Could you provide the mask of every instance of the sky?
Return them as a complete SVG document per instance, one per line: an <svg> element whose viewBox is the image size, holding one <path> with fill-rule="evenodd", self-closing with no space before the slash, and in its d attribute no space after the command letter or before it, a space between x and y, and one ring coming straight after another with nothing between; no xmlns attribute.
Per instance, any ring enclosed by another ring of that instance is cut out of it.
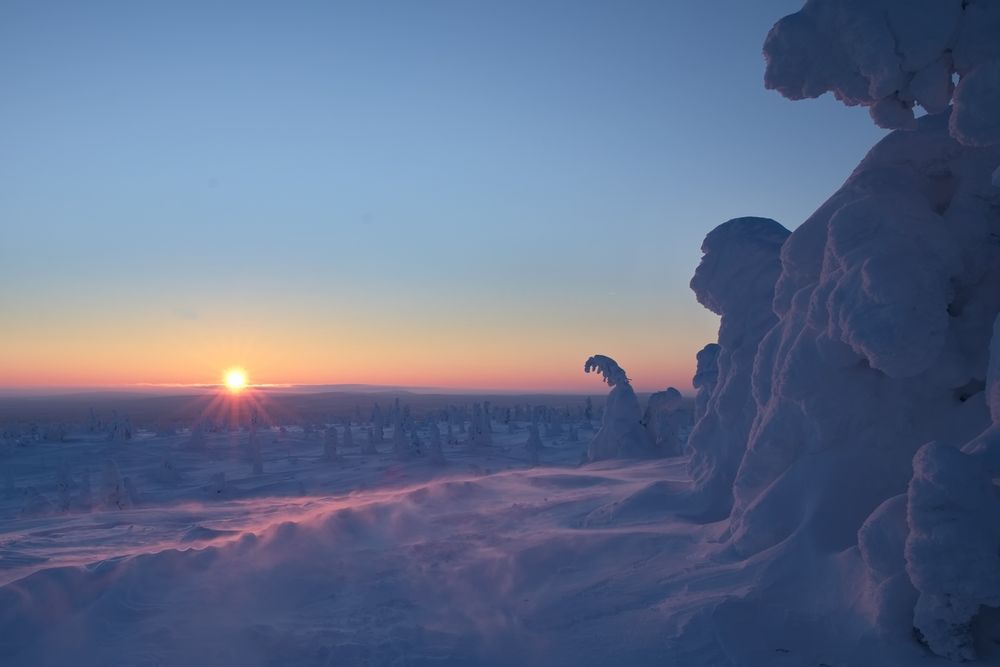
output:
<svg viewBox="0 0 1000 667"><path fill-rule="evenodd" d="M688 286L707 231L742 214L772 217L793 230L835 191L881 134L862 109L846 108L829 98L793 103L763 88L762 41L773 22L802 6L798 0L647 1L593 2L573 0L285 2L64 2L6 0L0 11L0 387L81 387L218 382L225 367L243 366L254 383L364 383L480 389L602 391L599 379L581 370L586 357L597 352L617 358L639 390L689 389L696 351L716 337L718 318L698 305Z"/></svg>

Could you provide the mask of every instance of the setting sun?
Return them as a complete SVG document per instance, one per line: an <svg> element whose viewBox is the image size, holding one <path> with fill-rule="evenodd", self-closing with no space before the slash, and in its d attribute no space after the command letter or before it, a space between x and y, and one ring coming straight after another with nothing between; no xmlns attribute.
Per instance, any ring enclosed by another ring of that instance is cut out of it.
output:
<svg viewBox="0 0 1000 667"><path fill-rule="evenodd" d="M233 368L226 371L224 378L226 387L231 391L238 392L244 389L247 385L247 376L245 371L239 368Z"/></svg>

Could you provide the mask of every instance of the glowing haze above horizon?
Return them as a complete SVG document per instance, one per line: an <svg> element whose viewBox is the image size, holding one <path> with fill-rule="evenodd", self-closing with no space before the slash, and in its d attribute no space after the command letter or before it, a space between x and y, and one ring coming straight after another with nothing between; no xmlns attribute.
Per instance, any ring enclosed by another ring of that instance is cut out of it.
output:
<svg viewBox="0 0 1000 667"><path fill-rule="evenodd" d="M0 387L80 387L219 382L226 367L246 368L250 382L306 384L367 383L449 388L601 391L599 380L581 371L588 354L615 356L640 389L689 388L696 351L715 338L717 318L697 304L687 284L699 260L702 237L717 224L740 215L769 216L794 229L839 185L880 135L862 110L844 108L829 99L794 104L763 88L761 45L769 27L801 2L576 2L54 3L17 0L0 4L0 81L5 99L0 119Z"/></svg>

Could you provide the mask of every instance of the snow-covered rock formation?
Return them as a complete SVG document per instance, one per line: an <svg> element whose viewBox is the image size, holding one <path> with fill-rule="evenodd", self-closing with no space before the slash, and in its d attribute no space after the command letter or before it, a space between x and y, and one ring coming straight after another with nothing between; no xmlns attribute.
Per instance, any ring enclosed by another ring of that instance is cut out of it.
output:
<svg viewBox="0 0 1000 667"><path fill-rule="evenodd" d="M604 380L611 388L605 405L603 423L588 447L588 457L590 461L619 457L641 457L653 455L653 440L642 424L642 412L637 398L624 370L611 358L603 355L595 355L587 359L584 369L587 373L594 371L603 376Z"/></svg>

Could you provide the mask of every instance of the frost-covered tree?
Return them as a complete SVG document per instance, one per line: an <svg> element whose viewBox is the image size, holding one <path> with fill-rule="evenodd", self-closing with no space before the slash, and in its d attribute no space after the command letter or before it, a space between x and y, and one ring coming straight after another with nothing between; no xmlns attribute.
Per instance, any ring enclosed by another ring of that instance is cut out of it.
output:
<svg viewBox="0 0 1000 667"><path fill-rule="evenodd" d="M352 428L349 421L344 425L343 442L344 447L354 447L353 437L353 433Z"/></svg>
<svg viewBox="0 0 1000 667"><path fill-rule="evenodd" d="M372 455L377 454L376 442L381 441L381 437L376 436L376 427L367 427L367 437L361 448L361 455ZM381 433L381 427L378 427L378 432Z"/></svg>
<svg viewBox="0 0 1000 667"><path fill-rule="evenodd" d="M88 428L88 432L94 434L101 432L103 430L103 426L94 408L90 408L89 413Z"/></svg>
<svg viewBox="0 0 1000 667"><path fill-rule="evenodd" d="M683 397L677 389L671 387L664 391L651 394L648 400L646 409L643 416L643 424L649 433L654 444L656 456L675 456L681 453L682 441L680 435L681 429L689 425L690 419L690 413L684 409Z"/></svg>
<svg viewBox="0 0 1000 667"><path fill-rule="evenodd" d="M328 462L336 461L339 457L338 451L339 441L338 435L336 427L331 425L325 431L323 447L323 459Z"/></svg>
<svg viewBox="0 0 1000 667"><path fill-rule="evenodd" d="M790 232L776 222L768 218L745 217L727 221L709 232L702 246L703 257L691 281L691 287L700 303L720 317L716 363L717 385L706 402L704 414L695 424L688 440L691 455L689 470L694 482L693 492L697 502L690 508L710 521L727 516L732 505L732 485L745 450L757 407L750 387L759 342L778 321L770 307L776 281L781 270L779 252Z"/></svg>
<svg viewBox="0 0 1000 667"><path fill-rule="evenodd" d="M754 293L737 296L755 282L737 278L691 285L708 308L730 299L735 313L761 323L734 327L735 341L756 351L726 368L725 358L733 349L720 332L717 385L691 435L692 471L709 498L722 510L715 471L727 472L737 450L742 453L732 483L732 509L727 537L736 554L756 554L782 543L805 542L811 554L840 553L856 544L876 588L877 607L885 619L909 618L932 651L957 659L971 656L976 613L982 605L994 604L996 560L994 462L989 373L991 329L1000 308L1000 247L996 242L1000 188L992 182L1000 157L1000 5L989 0L808 0L802 10L778 22L765 41L766 85L794 99L831 92L846 103L865 105L880 126L899 128L874 147L840 189L780 245L780 263L770 299L763 274ZM743 386L748 371L753 392L726 392L733 377ZM931 113L916 119L911 111L916 103ZM732 425L748 428L746 437L737 437ZM708 275L733 267L720 261ZM706 427L729 435L706 438Z"/></svg>
<svg viewBox="0 0 1000 667"><path fill-rule="evenodd" d="M263 459L261 442L255 424L251 429L248 441L248 453L252 471L253 474L258 475L263 473Z"/></svg>
<svg viewBox="0 0 1000 667"><path fill-rule="evenodd" d="M430 420L428 426L429 431L428 460L433 464L438 465L442 465L446 462L443 451L441 436L438 425L434 420Z"/></svg>
<svg viewBox="0 0 1000 667"><path fill-rule="evenodd" d="M696 424L707 411L708 403L718 383L718 357L721 349L718 343L708 343L696 354L696 371L692 381L692 385L696 391L694 414L694 421Z"/></svg>
<svg viewBox="0 0 1000 667"><path fill-rule="evenodd" d="M393 456L399 460L404 460L409 458L410 450L403 424L403 415L401 411L397 410L394 414L393 437L392 443L393 447Z"/></svg>
<svg viewBox="0 0 1000 667"><path fill-rule="evenodd" d="M539 464L540 456L544 446L539 433L538 423L533 420L528 427L529 436L525 446L531 465L536 466Z"/></svg>
<svg viewBox="0 0 1000 667"><path fill-rule="evenodd" d="M123 443L131 440L133 436L131 420L127 415L119 415L116 410L113 415L107 438L112 442Z"/></svg>
<svg viewBox="0 0 1000 667"><path fill-rule="evenodd" d="M930 114L946 112L950 102L953 108L949 124L951 137L968 146L985 146L1000 143L1000 45L1000 8L993 0L868 0L864 2L845 2L838 0L808 0L800 11L781 19L772 29L763 45L767 64L765 85L792 99L817 97L829 91L846 104L867 106L876 124L889 129L916 128L913 107L920 104Z"/></svg>
<svg viewBox="0 0 1000 667"><path fill-rule="evenodd" d="M602 355L594 355L587 359L583 370L588 373L593 371L601 375L611 389L606 402L602 426L595 435L588 448L587 456L590 461L619 457L641 457L653 455L653 443L642 423L642 413L635 393L624 370L612 358Z"/></svg>

